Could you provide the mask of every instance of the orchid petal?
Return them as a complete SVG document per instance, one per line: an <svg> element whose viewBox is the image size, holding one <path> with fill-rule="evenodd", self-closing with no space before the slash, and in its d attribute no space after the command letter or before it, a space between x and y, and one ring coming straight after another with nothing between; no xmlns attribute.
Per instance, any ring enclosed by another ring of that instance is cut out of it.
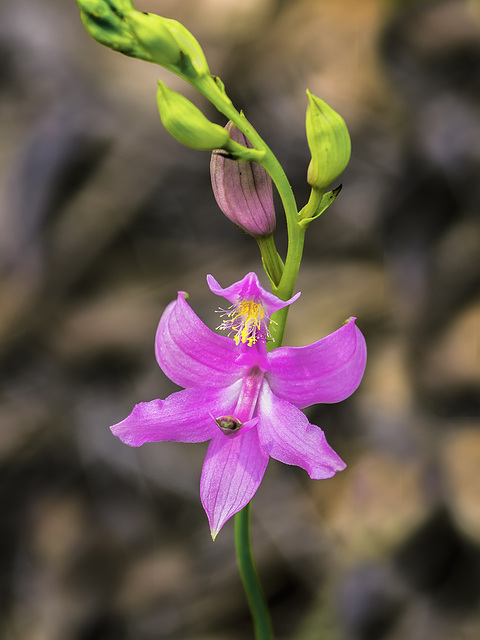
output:
<svg viewBox="0 0 480 640"><path fill-rule="evenodd" d="M328 444L322 430L317 426L310 424L306 416L298 409L289 402L275 397L268 385L264 384L260 395L258 411L259 420L258 431L261 447L270 456L286 464L294 465L304 468L312 479L322 479L332 477L336 472L344 469L346 465Z"/></svg>
<svg viewBox="0 0 480 640"><path fill-rule="evenodd" d="M268 457L259 447L257 429L252 429L244 433L240 432L238 437L229 438L220 432L212 440L209 445L203 467L200 488L202 504L207 514L213 539L214 539L226 521L245 506L252 499L260 484L268 463Z"/></svg>
<svg viewBox="0 0 480 640"><path fill-rule="evenodd" d="M233 340L214 333L201 321L187 303L182 292L179 292L177 300L169 304L160 320L156 334L155 345L156 358L161 369L173 382L183 387L226 387L242 376L243 370L235 361L238 356L238 350Z"/></svg>
<svg viewBox="0 0 480 640"><path fill-rule="evenodd" d="M355 324L355 318L351 318L347 323L331 334L310 345L302 347L282 347L272 350L269 354L270 371L265 374L271 389L275 395L288 401L301 409L316 403L333 403L343 400L352 394L360 384L366 366L366 346L364 337Z"/></svg>
<svg viewBox="0 0 480 640"><path fill-rule="evenodd" d="M163 401L159 400L137 404L130 415L123 421L111 427L111 432L126 444L136 447L148 442L170 441L175 442L203 442L217 435L218 428L210 415L219 415L232 413L239 393L241 382L239 381L229 387L223 388L193 388L180 391L172 394Z"/></svg>
<svg viewBox="0 0 480 640"><path fill-rule="evenodd" d="M240 300L249 300L260 301L269 316L273 313L295 302L301 294L299 292L287 301L282 300L262 287L257 275L253 272L249 272L243 279L223 289L212 275L207 275L207 283L211 291L215 294L226 298L230 303L234 305Z"/></svg>

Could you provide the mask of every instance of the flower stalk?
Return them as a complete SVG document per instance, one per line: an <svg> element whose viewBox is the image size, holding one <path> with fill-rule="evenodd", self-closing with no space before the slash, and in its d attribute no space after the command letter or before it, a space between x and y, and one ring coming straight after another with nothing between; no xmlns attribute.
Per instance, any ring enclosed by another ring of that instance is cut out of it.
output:
<svg viewBox="0 0 480 640"><path fill-rule="evenodd" d="M274 640L274 635L267 604L258 578L252 549L250 527L250 519L251 503L249 503L242 510L235 515L235 544L237 559L239 570L251 613L254 627L256 640Z"/></svg>

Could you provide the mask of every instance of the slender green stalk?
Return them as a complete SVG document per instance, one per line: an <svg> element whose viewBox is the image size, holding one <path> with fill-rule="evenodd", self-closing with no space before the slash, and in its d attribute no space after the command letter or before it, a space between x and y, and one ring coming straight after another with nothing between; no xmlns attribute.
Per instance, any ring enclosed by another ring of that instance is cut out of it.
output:
<svg viewBox="0 0 480 640"><path fill-rule="evenodd" d="M251 502L239 512L235 516L235 541L238 566L246 594L252 616L255 632L255 636L256 640L274 640L274 636L267 605L259 582L252 551L250 531L250 508Z"/></svg>
<svg viewBox="0 0 480 640"><path fill-rule="evenodd" d="M306 228L296 222L294 233L289 233L289 245L283 274L280 283L275 292L281 299L286 300L290 298L293 294L302 258ZM273 314L270 327L270 331L275 341L267 344L267 350L282 346L289 308L288 306Z"/></svg>

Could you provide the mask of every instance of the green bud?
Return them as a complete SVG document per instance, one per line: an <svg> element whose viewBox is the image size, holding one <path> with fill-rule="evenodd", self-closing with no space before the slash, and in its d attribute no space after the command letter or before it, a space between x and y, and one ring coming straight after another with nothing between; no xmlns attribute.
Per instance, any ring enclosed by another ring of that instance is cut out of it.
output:
<svg viewBox="0 0 480 640"><path fill-rule="evenodd" d="M230 138L226 129L209 121L195 105L182 95L170 89L159 80L157 95L158 106L162 123L171 135L184 145L201 150L209 150L227 148L230 142Z"/></svg>
<svg viewBox="0 0 480 640"><path fill-rule="evenodd" d="M307 89L308 105L306 119L306 128L307 138L312 158L308 168L307 181L312 187L323 190L343 172L349 162L351 151L351 142L347 127L342 117L337 113L324 101L314 96Z"/></svg>
<svg viewBox="0 0 480 640"><path fill-rule="evenodd" d="M207 62L199 43L187 29L178 21L153 14L136 11L130 0L77 0L81 13L82 20L89 34L100 43L112 49L133 57L156 63L168 69L189 81L193 81L203 76L210 76Z"/></svg>
<svg viewBox="0 0 480 640"><path fill-rule="evenodd" d="M188 80L192 80L200 75L209 75L208 65L200 45L190 32L178 21L162 17L154 14L135 11L127 14L126 18L133 34L138 42L149 55L153 61L178 74Z"/></svg>
<svg viewBox="0 0 480 640"><path fill-rule="evenodd" d="M116 0L116 2L108 0L76 0L81 10L81 19L87 31L91 37L101 44L126 55L147 61L152 61L150 54L146 51L131 32L124 18L125 12L133 10L133 6L129 0Z"/></svg>

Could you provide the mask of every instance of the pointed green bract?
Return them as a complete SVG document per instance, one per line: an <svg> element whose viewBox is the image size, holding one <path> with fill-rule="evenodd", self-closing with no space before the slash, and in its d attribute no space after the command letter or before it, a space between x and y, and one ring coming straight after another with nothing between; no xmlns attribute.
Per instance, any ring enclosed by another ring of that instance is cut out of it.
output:
<svg viewBox="0 0 480 640"><path fill-rule="evenodd" d="M342 184L339 187L323 194L317 206L312 213L306 206L299 213L299 219L300 225L304 226L308 226L312 221L316 219L334 202L336 198L339 194L342 188Z"/></svg>
<svg viewBox="0 0 480 640"><path fill-rule="evenodd" d="M323 190L343 172L349 162L351 151L351 142L347 127L342 117L337 113L324 101L307 91L308 103L306 122L306 128L307 138L312 158L308 168L307 181L312 187Z"/></svg>

